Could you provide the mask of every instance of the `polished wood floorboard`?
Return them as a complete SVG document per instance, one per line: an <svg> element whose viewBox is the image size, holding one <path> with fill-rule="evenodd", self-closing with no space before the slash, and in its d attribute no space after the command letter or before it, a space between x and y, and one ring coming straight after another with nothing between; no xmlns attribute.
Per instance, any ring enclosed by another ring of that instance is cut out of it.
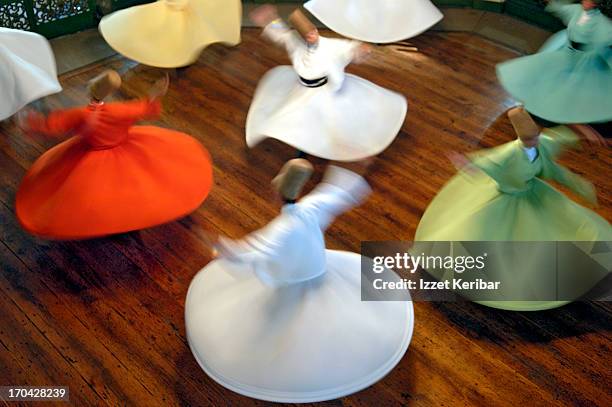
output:
<svg viewBox="0 0 612 407"><path fill-rule="evenodd" d="M14 194L28 166L57 140L35 141L21 134L10 120L0 124L0 385L69 385L72 405L94 405L182 406L266 405L225 390L201 371L187 347L184 325L184 298L193 275L211 260L210 245L217 234L239 237L269 222L280 210L269 183L284 161L296 155L294 150L271 139L249 151L244 142L245 119L257 82L268 69L288 62L284 52L263 42L257 30L245 30L241 45L232 49L216 45L206 50L197 64L174 73L162 117L154 123L193 134L210 150L214 160L215 185L210 197L194 214L176 222L139 232L81 242L47 242L31 237L21 229L14 215ZM556 310L530 313L505 312L467 303L415 303L416 325L411 346L400 364L377 385L351 396L325 404L353 406L485 406L612 405L610 339L612 307L605 303L575 303ZM516 56L515 52L472 34L430 32L411 41L420 51L403 53L393 46L377 47L368 64L351 66L348 71L406 95L410 104L407 118L395 142L372 163L366 175L375 191L365 205L340 217L327 233L330 248L358 251L362 240L410 240L428 203L455 171L446 156L450 151L467 152L503 143L515 137L503 113L516 103L497 84L494 64ZM117 99L138 97L162 72L115 57L61 77L65 92L45 99L38 107L46 110L86 103L86 81L107 67L120 70L127 79ZM588 145L563 157L563 163L592 181L599 191L598 213L612 221L612 194L609 179L612 158L607 148ZM318 180L326 164L321 160L315 160Z"/></svg>

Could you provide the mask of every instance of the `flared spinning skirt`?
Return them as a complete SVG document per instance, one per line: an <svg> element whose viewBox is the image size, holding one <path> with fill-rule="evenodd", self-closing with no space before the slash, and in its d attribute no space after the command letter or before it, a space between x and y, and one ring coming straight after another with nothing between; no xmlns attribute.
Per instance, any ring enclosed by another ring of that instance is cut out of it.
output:
<svg viewBox="0 0 612 407"><path fill-rule="evenodd" d="M246 139L248 147L253 147L267 137L274 138L309 154L322 158L341 161L353 161L363 159L380 153L395 139L405 119L407 108L407 101L402 95L392 92L356 76L347 74L340 90L334 92L328 84L318 88L309 88L301 85L292 67L282 66L270 70L262 79L257 89L247 117L246 130Z"/></svg>
<svg viewBox="0 0 612 407"><path fill-rule="evenodd" d="M222 385L238 393L258 399L280 402L313 402L337 398L360 390L378 381L396 365L405 353L411 338L414 321L412 302L361 301L360 274L360 256L355 253L327 250L327 272L315 279L300 283L275 287L263 284L247 266L225 260L214 261L197 274L190 286L185 303L185 313L187 337L193 354L206 373Z"/></svg>
<svg viewBox="0 0 612 407"><path fill-rule="evenodd" d="M111 47L124 56L146 65L167 68L181 67L189 65L196 61L204 48L213 43L220 42L233 46L240 42L241 19L241 2L237 0L189 0L185 8L176 9L161 1L133 7L116 12L103 18L99 25L100 32Z"/></svg>
<svg viewBox="0 0 612 407"><path fill-rule="evenodd" d="M151 126L136 126L131 128L128 138L121 144L112 148L95 150L81 137L74 137L56 146L45 153L33 164L20 185L16 199L16 214L23 227L33 234L48 238L61 239L81 239L131 231L158 225L184 216L195 210L204 200L212 187L212 167L209 154L200 143L186 134Z"/></svg>
<svg viewBox="0 0 612 407"><path fill-rule="evenodd" d="M40 35L28 32L0 27L0 120L4 120L15 113L29 103L48 95L62 91L62 89L57 79L56 63L52 50L47 41Z"/></svg>
<svg viewBox="0 0 612 407"><path fill-rule="evenodd" d="M561 123L585 123L604 122L612 120L612 50L602 53L575 50L567 46L567 35L563 31L554 35L537 54L514 59L498 65L497 76L503 87L531 113L552 122Z"/></svg>
<svg viewBox="0 0 612 407"><path fill-rule="evenodd" d="M470 175L460 172L441 190L428 207L418 226L414 241L553 241L595 242L612 240L612 231L608 222L594 212L576 203L545 182L536 178L531 189L517 194L500 193L495 182L483 174ZM502 285L514 287L514 298L528 298L519 296L522 290L529 291L538 286L545 287L550 284L549 273L537 268L522 268L508 255L508 262L487 268L489 281L502 281ZM569 302L570 298L558 301L478 301L485 305L510 310L539 310L557 307ZM564 276L565 280L573 280L576 285L575 293L584 294L602 279L601 273L584 270L571 270L572 276ZM539 251L535 246L533 251L522 255L530 257L531 264L550 264L549 259L537 259L538 255L549 256L548 252Z"/></svg>
<svg viewBox="0 0 612 407"><path fill-rule="evenodd" d="M379 0L375 1L367 0L310 0L304 6L317 18L332 30L350 38L373 43L388 43L410 38L420 34L431 27L443 18L442 13L428 0Z"/></svg>

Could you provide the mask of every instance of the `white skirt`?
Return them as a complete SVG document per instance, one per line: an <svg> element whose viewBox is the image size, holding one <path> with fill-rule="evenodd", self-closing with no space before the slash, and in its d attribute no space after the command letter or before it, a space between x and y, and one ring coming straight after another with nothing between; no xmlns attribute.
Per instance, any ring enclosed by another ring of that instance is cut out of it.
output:
<svg viewBox="0 0 612 407"><path fill-rule="evenodd" d="M405 354L413 333L414 317L412 301L361 301L360 270L362 257L355 253L327 250L327 273L307 282L277 287L265 285L245 266L225 260L215 260L196 275L189 288L185 305L186 331L191 350L205 372L223 386L240 394L263 400L279 402L313 402L334 399L356 392L375 383L392 370Z"/></svg>
<svg viewBox="0 0 612 407"><path fill-rule="evenodd" d="M246 128L246 142L249 147L253 147L267 137L274 138L311 155L330 160L345 161L356 161L379 154L395 139L403 124L407 110L407 100L401 95L383 88L354 75L346 74L342 87L334 92L329 84L316 88L303 87L292 66L281 66L272 69L264 75L257 88L247 117Z"/></svg>
<svg viewBox="0 0 612 407"><path fill-rule="evenodd" d="M126 57L146 65L165 68L173 68L186 66L195 62L205 47L213 43L220 42L236 46L240 41L241 19L242 15L241 2L237 0L159 0L159 1L118 11L103 18L99 25L100 33L112 48Z"/></svg>
<svg viewBox="0 0 612 407"><path fill-rule="evenodd" d="M0 27L0 121L8 118L29 103L48 95L59 92L63 90L57 79L56 63L53 52L47 40L43 37L34 33Z"/></svg>
<svg viewBox="0 0 612 407"><path fill-rule="evenodd" d="M350 38L373 43L390 43L413 37L427 30L443 18L442 13L428 0L310 0L304 6L318 19L332 30Z"/></svg>

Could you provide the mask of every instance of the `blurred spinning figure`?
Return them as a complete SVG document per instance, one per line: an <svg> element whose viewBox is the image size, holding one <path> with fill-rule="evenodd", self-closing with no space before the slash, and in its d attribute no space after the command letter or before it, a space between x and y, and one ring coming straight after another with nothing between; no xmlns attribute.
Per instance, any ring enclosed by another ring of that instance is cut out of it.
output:
<svg viewBox="0 0 612 407"><path fill-rule="evenodd" d="M247 117L246 130L246 142L251 148L267 137L275 138L309 154L330 160L349 161L360 160L380 153L394 140L403 123L408 105L403 96L380 87L356 76L344 73L344 68L352 61L361 61L369 52L369 47L359 42L321 37L316 28L298 9L289 18L296 31L290 30L278 16L275 7L268 5L256 9L251 16L254 22L264 27L263 36L286 49L294 67L280 66L269 71L260 81Z"/></svg>
<svg viewBox="0 0 612 407"><path fill-rule="evenodd" d="M612 229L607 221L589 209L578 204L546 182L545 179L553 180L572 190L593 204L597 201L593 185L556 162L559 155L578 140L575 134L565 126L541 130L521 107L510 110L508 114L518 136L516 140L492 149L473 154L472 161L444 186L427 208L417 228L415 241L566 241L603 242L612 240ZM537 291L544 292L549 290L551 285L550 274L538 268L550 254L535 247L533 251L522 254L530 259L532 267L520 268L511 259L488 269L490 281L502 281L504 286L515 287L505 300L482 302L486 305L510 310L537 310L557 307L567 303L570 299L555 301L513 301L519 298L530 298L521 296L522 292ZM573 281L576 298L586 292L605 276L597 271L567 268L571 274L563 281ZM461 250L454 247L455 256Z"/></svg>
<svg viewBox="0 0 612 407"><path fill-rule="evenodd" d="M273 183L286 202L280 215L263 228L238 241L221 240L218 248L220 256L196 275L190 286L185 303L186 330L191 350L202 368L220 384L241 394L260 399L279 402L312 402L333 399L358 391L378 381L396 365L405 353L411 338L414 320L412 301L361 301L361 255L354 253L325 249L324 232L336 216L359 204L369 193L369 186L359 175L338 167L329 167L322 182L309 195L294 203L313 170L306 160L294 159L287 164Z"/></svg>
<svg viewBox="0 0 612 407"><path fill-rule="evenodd" d="M196 61L204 48L213 43L220 42L233 46L240 42L241 19L241 0L158 0L157 2L141 5L118 11L103 18L99 26L100 32L112 48L126 57L146 65L167 68L175 68L190 65Z"/></svg>
<svg viewBox="0 0 612 407"><path fill-rule="evenodd" d="M501 84L512 96L525 105L525 109L531 113L552 122L561 123L582 123L603 122L612 120L612 21L600 12L595 0L583 0L581 4L564 4L554 1L546 8L560 17L567 26L567 30L562 31L552 36L537 54L519 58L498 65L497 72Z"/></svg>
<svg viewBox="0 0 612 407"><path fill-rule="evenodd" d="M389 43L411 38L424 32L443 18L442 13L428 0L310 0L304 4L304 7L329 28L347 37L363 41L375 43Z"/></svg>
<svg viewBox="0 0 612 407"><path fill-rule="evenodd" d="M111 103L104 103L104 98L121 86L121 77L114 71L107 71L90 81L89 91L91 100L88 106L53 112L46 117L37 113L31 113L23 118L23 124L27 131L48 136L73 136L43 154L29 169L18 190L16 200L16 214L23 227L33 234L53 239L81 239L131 231L164 223L186 215L196 209L205 199L212 186L212 167L209 154L198 141L183 133L152 126L135 126L136 121L158 117L161 111L160 97L167 91L168 77L152 86L148 99Z"/></svg>
<svg viewBox="0 0 612 407"><path fill-rule="evenodd" d="M11 116L27 104L45 96L62 91L62 89L57 79L56 65L52 49L45 38L35 33L0 27L0 121Z"/></svg>

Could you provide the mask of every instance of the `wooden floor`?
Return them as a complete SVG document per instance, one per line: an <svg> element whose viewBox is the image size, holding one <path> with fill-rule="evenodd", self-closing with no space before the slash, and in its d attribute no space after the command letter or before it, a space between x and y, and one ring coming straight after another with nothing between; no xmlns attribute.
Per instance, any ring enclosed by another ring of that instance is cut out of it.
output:
<svg viewBox="0 0 612 407"><path fill-rule="evenodd" d="M205 52L198 63L177 73L165 101L165 112L156 124L185 131L203 142L214 157L215 186L209 199L191 217L146 231L82 242L44 242L22 232L14 216L14 197L20 180L31 163L56 140L43 143L24 137L11 122L0 123L0 385L67 385L73 405L204 406L266 405L227 391L201 371L189 350L185 337L183 311L187 288L195 273L211 260L210 245L217 234L239 237L269 222L280 210L268 182L295 151L271 139L249 151L244 144L245 117L258 80L269 68L289 62L283 52L261 41L256 30L245 30L242 45L232 49L214 45ZM383 380L369 389L328 405L365 406L485 406L612 405L610 336L612 306L605 303L575 303L553 311L529 313L503 312L468 303L415 303L416 323L412 344L400 364ZM340 217L327 234L328 247L358 251L362 240L411 240L426 205L455 171L445 155L450 151L466 152L498 144L515 138L503 113L515 103L497 84L494 65L517 53L469 33L427 33L411 41L420 52L402 53L389 46L377 48L368 64L350 67L349 71L407 96L409 103L408 117L396 141L374 161L366 175L375 192L364 206ZM127 78L119 99L140 96L161 72L116 57L61 77L65 91L42 102L47 109L86 103L85 81L106 68L120 69ZM562 162L595 183L601 200L597 212L612 221L612 193L609 178L612 158L608 149L586 145L583 150L568 154ZM326 163L315 160L318 178Z"/></svg>

